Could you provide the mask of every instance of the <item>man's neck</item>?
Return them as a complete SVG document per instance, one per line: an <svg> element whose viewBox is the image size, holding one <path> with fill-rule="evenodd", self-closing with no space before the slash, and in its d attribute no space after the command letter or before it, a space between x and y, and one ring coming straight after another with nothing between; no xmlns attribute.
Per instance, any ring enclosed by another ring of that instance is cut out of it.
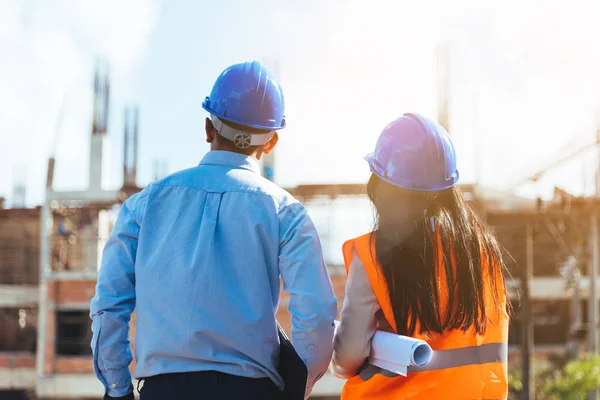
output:
<svg viewBox="0 0 600 400"><path fill-rule="evenodd" d="M211 151L225 151L241 155L246 157L250 157L254 159L254 160L258 162L259 158L256 151L250 154L246 154L236 150L230 148L218 146L211 146L210 152Z"/></svg>

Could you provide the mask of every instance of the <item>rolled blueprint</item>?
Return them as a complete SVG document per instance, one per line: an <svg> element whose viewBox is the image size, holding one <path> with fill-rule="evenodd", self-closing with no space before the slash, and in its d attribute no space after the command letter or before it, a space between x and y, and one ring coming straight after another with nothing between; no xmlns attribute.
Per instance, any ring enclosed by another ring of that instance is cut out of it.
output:
<svg viewBox="0 0 600 400"><path fill-rule="evenodd" d="M381 331L377 331L373 337L371 344L371 351L369 359L369 363L383 369L403 376L407 376L407 370L409 366L416 366L421 367L426 365L432 359L433 351L425 341L409 337ZM340 321L335 321L336 329Z"/></svg>

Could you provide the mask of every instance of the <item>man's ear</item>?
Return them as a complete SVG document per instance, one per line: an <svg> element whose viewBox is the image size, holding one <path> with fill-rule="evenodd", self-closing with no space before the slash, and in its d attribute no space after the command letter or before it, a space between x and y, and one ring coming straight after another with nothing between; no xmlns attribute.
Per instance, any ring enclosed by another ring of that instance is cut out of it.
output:
<svg viewBox="0 0 600 400"><path fill-rule="evenodd" d="M276 131L273 136L264 146L261 152L263 154L267 155L271 153L275 147L278 142L278 134Z"/></svg>
<svg viewBox="0 0 600 400"><path fill-rule="evenodd" d="M213 125L211 120L207 117L205 121L206 142L208 143L212 143L215 139L217 132Z"/></svg>

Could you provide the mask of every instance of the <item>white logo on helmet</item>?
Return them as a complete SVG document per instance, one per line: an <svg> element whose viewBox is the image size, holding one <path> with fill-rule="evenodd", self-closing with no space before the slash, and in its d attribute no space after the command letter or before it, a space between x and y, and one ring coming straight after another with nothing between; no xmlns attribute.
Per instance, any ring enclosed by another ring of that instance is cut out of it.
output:
<svg viewBox="0 0 600 400"><path fill-rule="evenodd" d="M250 134L244 133L237 133L234 139L234 142L235 146L241 149L246 149L250 147L251 143L251 139Z"/></svg>

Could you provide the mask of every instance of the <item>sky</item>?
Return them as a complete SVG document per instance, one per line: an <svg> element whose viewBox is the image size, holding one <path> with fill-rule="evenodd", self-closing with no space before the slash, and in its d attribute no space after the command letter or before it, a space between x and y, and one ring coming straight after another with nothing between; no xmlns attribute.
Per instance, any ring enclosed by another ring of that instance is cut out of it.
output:
<svg viewBox="0 0 600 400"><path fill-rule="evenodd" d="M388 123L408 111L436 117L438 98L438 49L445 48L449 56L450 132L456 144L461 181L507 189L565 154L594 140L600 121L600 1L576 0L569 3L553 0L509 0L502 2L425 0L421 1L279 0L196 2L150 0L98 1L50 0L0 0L0 194L11 203L15 181L26 183L28 206L43 202L48 155L56 155L55 186L56 190L79 190L87 188L94 65L99 58L107 58L111 69L111 96L109 122L111 189L122 183L123 109L128 105L140 106L140 135L138 184L145 185L154 179L153 162L158 159L166 163L168 173L196 165L208 150L203 131L205 113L200 106L219 73L230 64L255 59L277 66L286 98L287 128L281 131L276 154L276 180L285 187L309 183L366 182L369 172L362 157L373 149L378 134ZM597 158L592 152L547 173L539 184L519 186L519 195L548 195L555 184L577 193L591 193Z"/></svg>

